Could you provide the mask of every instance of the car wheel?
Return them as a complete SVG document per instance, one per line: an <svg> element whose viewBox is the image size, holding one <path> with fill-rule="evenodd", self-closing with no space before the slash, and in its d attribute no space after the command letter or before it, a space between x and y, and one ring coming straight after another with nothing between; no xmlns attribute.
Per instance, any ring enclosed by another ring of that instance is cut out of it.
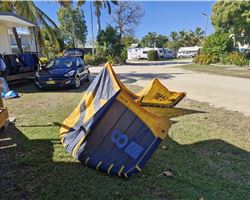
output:
<svg viewBox="0 0 250 200"><path fill-rule="evenodd" d="M81 84L81 81L79 77L77 75L74 80L75 82L74 86L76 89L80 88Z"/></svg>
<svg viewBox="0 0 250 200"><path fill-rule="evenodd" d="M90 72L88 71L86 79L86 82L89 82L90 80Z"/></svg>

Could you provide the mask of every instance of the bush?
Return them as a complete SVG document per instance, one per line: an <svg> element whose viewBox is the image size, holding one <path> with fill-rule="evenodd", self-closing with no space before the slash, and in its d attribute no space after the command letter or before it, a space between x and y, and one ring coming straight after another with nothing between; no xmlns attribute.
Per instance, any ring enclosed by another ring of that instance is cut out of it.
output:
<svg viewBox="0 0 250 200"><path fill-rule="evenodd" d="M46 64L48 62L48 58L46 57L41 57L40 60L42 63L42 64Z"/></svg>
<svg viewBox="0 0 250 200"><path fill-rule="evenodd" d="M121 53L121 59L123 62L124 64L126 62L127 56L127 50L128 49L124 48Z"/></svg>
<svg viewBox="0 0 250 200"><path fill-rule="evenodd" d="M106 62L107 60L107 59L99 55L92 56L91 54L85 54L84 56L84 60L87 65L94 65L92 66L100 65Z"/></svg>
<svg viewBox="0 0 250 200"><path fill-rule="evenodd" d="M238 65L239 66L249 65L249 60L244 56L245 55L239 52L232 52L228 54L225 54L225 55L221 57L221 62L224 64Z"/></svg>
<svg viewBox="0 0 250 200"><path fill-rule="evenodd" d="M215 55L207 53L203 53L201 54L197 54L194 58L193 62L197 63L195 64L208 65L212 63L217 63L219 61L219 57Z"/></svg>
<svg viewBox="0 0 250 200"><path fill-rule="evenodd" d="M208 36L204 42L202 50L203 53L207 53L217 55L215 56L220 56L226 53L232 52L234 49L234 45L233 40L234 39L230 38L229 34L223 33L215 33L209 36Z"/></svg>
<svg viewBox="0 0 250 200"><path fill-rule="evenodd" d="M114 64L115 62L115 58L113 58L113 57L109 55L109 56L106 57L108 63L109 62L110 64Z"/></svg>
<svg viewBox="0 0 250 200"><path fill-rule="evenodd" d="M158 52L155 50L150 50L149 52L148 50L147 56L147 60L150 61L157 61L158 59Z"/></svg>

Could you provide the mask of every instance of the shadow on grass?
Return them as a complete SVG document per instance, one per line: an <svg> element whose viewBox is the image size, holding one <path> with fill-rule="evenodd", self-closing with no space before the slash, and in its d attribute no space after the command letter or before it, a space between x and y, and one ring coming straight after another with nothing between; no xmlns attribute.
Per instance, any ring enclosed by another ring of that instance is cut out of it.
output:
<svg viewBox="0 0 250 200"><path fill-rule="evenodd" d="M162 61L146 61L140 60L142 61L134 61L136 62L131 61L127 61L128 66L129 65L138 66L152 66L152 65L156 66L160 66L165 65L165 66L169 65L178 64L190 64L193 62L191 61L183 61L179 60L181 61L176 60L170 61L172 60Z"/></svg>
<svg viewBox="0 0 250 200"><path fill-rule="evenodd" d="M168 79L172 79L176 77L176 75L182 74L184 73L157 73L159 74L153 73L154 74L148 73L127 73L119 74L118 72L118 76L124 84L129 83L134 83L138 81L138 80L142 80L151 81L151 80L156 78L164 80ZM185 74L187 74L186 72Z"/></svg>
<svg viewBox="0 0 250 200"><path fill-rule="evenodd" d="M247 199L249 196L250 155L249 153L221 140L215 140L203 141L193 144L180 145L169 137L162 143L167 149L159 148L142 172L128 180L115 177L109 177L103 173L97 172L84 166L71 158L65 151L59 140L51 139L37 139L31 140L24 135L17 127L11 124L7 134L0 135L0 190L2 199L78 199L82 198L87 199L138 199L198 199L201 195L206 199ZM161 175L164 170L169 170L173 172L173 177L168 177ZM186 113L193 113L196 111L188 110L180 110L179 117ZM56 126L60 125L55 123Z"/></svg>

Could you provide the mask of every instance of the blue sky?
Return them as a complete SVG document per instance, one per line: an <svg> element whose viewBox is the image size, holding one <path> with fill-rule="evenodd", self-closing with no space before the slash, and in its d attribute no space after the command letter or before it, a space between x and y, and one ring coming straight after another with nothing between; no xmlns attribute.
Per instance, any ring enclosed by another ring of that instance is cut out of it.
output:
<svg viewBox="0 0 250 200"><path fill-rule="evenodd" d="M206 19L201 13L206 13L210 16L211 15L212 5L215 3L212 1L139 1L138 3L142 5L144 9L145 14L140 25L137 29L136 33L136 37L140 39L149 32L155 32L166 35L173 31L190 30L188 29L194 30L198 26L205 29L205 25ZM58 24L56 13L59 7L59 5L55 3L55 1L39 1L35 4L44 11ZM88 31L88 38L90 38L90 15L89 2L87 1L83 7L85 14L85 18L87 23ZM102 23L102 28L108 24L112 24L112 18L108 14L106 10L103 10L101 19ZM207 35L213 32L213 28L209 19L207 31ZM94 17L94 31L96 37L97 29L97 23L95 15Z"/></svg>

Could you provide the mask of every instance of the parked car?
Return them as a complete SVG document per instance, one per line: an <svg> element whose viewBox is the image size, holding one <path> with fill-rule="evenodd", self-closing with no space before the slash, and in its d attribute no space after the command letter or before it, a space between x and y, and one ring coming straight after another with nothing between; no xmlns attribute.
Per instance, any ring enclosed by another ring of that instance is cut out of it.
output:
<svg viewBox="0 0 250 200"><path fill-rule="evenodd" d="M65 56L70 57L79 57L83 59L84 59L84 50L80 48L69 48L65 50L64 49L63 56L67 57Z"/></svg>
<svg viewBox="0 0 250 200"><path fill-rule="evenodd" d="M196 46L192 47L182 47L178 50L177 54L177 58L192 58L196 55L197 55L200 49L200 47Z"/></svg>
<svg viewBox="0 0 250 200"><path fill-rule="evenodd" d="M89 81L90 76L90 72L88 67L80 57L62 57L58 58L55 58L50 61L38 71L36 73L35 78L35 82L38 87L42 89L43 88L60 88L72 86L76 88L80 88L82 79L83 80L85 80Z"/></svg>
<svg viewBox="0 0 250 200"><path fill-rule="evenodd" d="M164 58L169 59L177 58L176 57L176 52L170 49L166 48L162 49L164 50Z"/></svg>

